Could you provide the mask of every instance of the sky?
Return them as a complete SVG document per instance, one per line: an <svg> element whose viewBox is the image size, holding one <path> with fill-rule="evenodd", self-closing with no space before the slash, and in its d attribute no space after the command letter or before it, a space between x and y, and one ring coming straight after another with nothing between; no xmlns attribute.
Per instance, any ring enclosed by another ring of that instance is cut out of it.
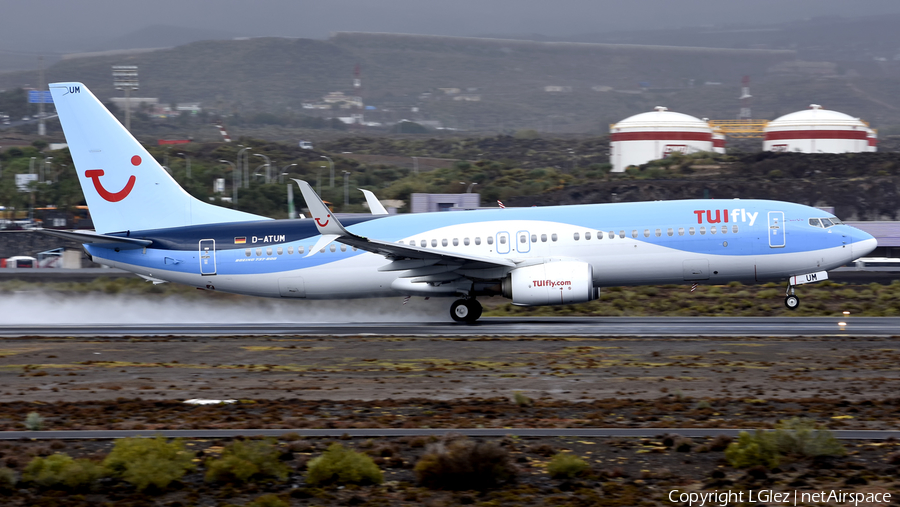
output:
<svg viewBox="0 0 900 507"><path fill-rule="evenodd" d="M556 38L615 30L673 28L719 24L750 24L775 23L819 16L858 17L900 12L900 0L479 0L106 0L0 0L0 51L11 52L51 51L60 53L80 51L94 43L115 38L151 25L169 25L216 31L242 36L281 36L325 39L334 31L391 32L461 36L538 34Z"/></svg>

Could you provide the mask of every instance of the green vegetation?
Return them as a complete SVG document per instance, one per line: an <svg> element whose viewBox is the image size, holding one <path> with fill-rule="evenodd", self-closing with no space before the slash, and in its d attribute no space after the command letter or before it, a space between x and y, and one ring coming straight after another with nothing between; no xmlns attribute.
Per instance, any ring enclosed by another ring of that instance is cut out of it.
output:
<svg viewBox="0 0 900 507"><path fill-rule="evenodd" d="M289 503L278 496L274 494L266 494L248 503L245 507L289 507Z"/></svg>
<svg viewBox="0 0 900 507"><path fill-rule="evenodd" d="M725 451L726 460L735 468L744 468L761 465L771 468L778 465L782 457L802 458L824 456L842 456L845 452L843 446L829 430L818 428L811 422L796 418L781 421L773 431L764 431L758 430L752 434L745 432L741 432L737 441L730 444Z"/></svg>
<svg viewBox="0 0 900 507"><path fill-rule="evenodd" d="M25 425L26 429L30 431L39 431L43 429L44 425L44 420L42 416L36 412L31 412L26 416Z"/></svg>
<svg viewBox="0 0 900 507"><path fill-rule="evenodd" d="M56 453L45 458L39 457L34 458L25 468L22 478L24 482L31 482L40 486L49 488L87 489L96 481L107 474L101 465L87 459L74 459L68 455Z"/></svg>
<svg viewBox="0 0 900 507"><path fill-rule="evenodd" d="M15 471L7 467L0 467L0 491L7 491L11 490L15 487L18 482L18 478Z"/></svg>
<svg viewBox="0 0 900 507"><path fill-rule="evenodd" d="M307 466L308 470L306 481L309 485L346 484L380 484L384 479L381 471L369 456L343 447L339 443L334 443L320 456L310 461Z"/></svg>
<svg viewBox="0 0 900 507"><path fill-rule="evenodd" d="M514 393L514 400L517 406L522 407L529 407L533 405L533 400L527 396L522 393L518 391Z"/></svg>
<svg viewBox="0 0 900 507"><path fill-rule="evenodd" d="M244 482L269 478L283 480L287 478L290 469L279 460L279 451L274 438L268 438L263 440L251 441L235 441L226 446L219 458L209 459L206 462L207 471L205 477L208 482Z"/></svg>
<svg viewBox="0 0 900 507"><path fill-rule="evenodd" d="M178 439L168 442L161 435L154 438L124 438L116 441L113 449L102 463L113 475L133 485L140 491L152 486L158 489L164 489L174 481L181 479L186 472L195 468L193 463L194 453L186 450L182 442Z"/></svg>
<svg viewBox="0 0 900 507"><path fill-rule="evenodd" d="M550 476L555 479L570 479L580 475L590 468L587 462L575 455L570 453L561 452L553 456L547 466L547 470Z"/></svg>
<svg viewBox="0 0 900 507"><path fill-rule="evenodd" d="M492 442L475 442L468 440L457 440L447 444L432 444L416 465L414 469L420 484L429 488L458 490L490 488L509 481L515 477L516 471L510 460L509 452Z"/></svg>

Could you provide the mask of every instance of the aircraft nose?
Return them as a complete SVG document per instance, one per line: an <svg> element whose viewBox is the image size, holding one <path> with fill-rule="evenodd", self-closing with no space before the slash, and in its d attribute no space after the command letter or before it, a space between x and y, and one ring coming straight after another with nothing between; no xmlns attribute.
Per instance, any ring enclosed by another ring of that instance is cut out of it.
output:
<svg viewBox="0 0 900 507"><path fill-rule="evenodd" d="M863 257L874 251L877 246L877 240L870 234L856 228L852 228L851 236L852 240L851 247L853 259Z"/></svg>

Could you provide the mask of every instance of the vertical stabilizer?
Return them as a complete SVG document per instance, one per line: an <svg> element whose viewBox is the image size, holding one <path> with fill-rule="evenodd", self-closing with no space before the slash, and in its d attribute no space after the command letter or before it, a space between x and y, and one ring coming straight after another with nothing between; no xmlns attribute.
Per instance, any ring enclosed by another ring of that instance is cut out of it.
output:
<svg viewBox="0 0 900 507"><path fill-rule="evenodd" d="M183 189L82 83L54 83L49 85L59 117L96 230L101 233L154 229L213 223L260 220L264 217L212 205L194 198Z"/></svg>

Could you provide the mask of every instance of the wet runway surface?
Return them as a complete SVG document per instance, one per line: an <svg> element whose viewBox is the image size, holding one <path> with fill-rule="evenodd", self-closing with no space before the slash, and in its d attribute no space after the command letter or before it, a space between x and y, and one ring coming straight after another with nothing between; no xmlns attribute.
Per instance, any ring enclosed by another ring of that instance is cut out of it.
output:
<svg viewBox="0 0 900 507"><path fill-rule="evenodd" d="M215 323L171 324L126 324L104 325L90 324L18 325L0 326L0 336L9 337L34 336L391 336L628 336L636 337L733 336L761 337L820 336L850 337L857 336L900 336L900 317L800 317L796 318L782 317L560 317L556 318L485 318L473 325L441 321L431 322L325 323L219 324Z"/></svg>

